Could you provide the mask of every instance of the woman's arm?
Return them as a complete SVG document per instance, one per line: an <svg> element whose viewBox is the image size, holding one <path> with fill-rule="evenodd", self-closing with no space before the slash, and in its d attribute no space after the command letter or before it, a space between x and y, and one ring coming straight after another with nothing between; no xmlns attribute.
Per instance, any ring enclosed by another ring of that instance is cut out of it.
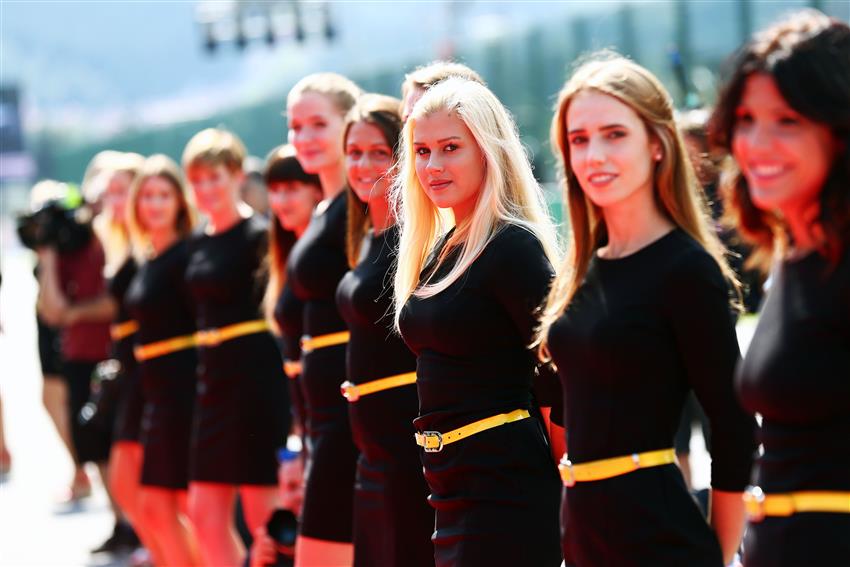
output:
<svg viewBox="0 0 850 567"><path fill-rule="evenodd" d="M741 492L730 492L713 489L711 494L710 513L710 522L716 533L723 555L724 565L729 565L739 548L741 542L745 521L745 510Z"/></svg>
<svg viewBox="0 0 850 567"><path fill-rule="evenodd" d="M102 295L70 305L66 308L62 320L62 324L67 325L79 322L101 322L112 321L115 317L118 311L118 307L117 303L113 297L107 293L102 294Z"/></svg>
<svg viewBox="0 0 850 567"><path fill-rule="evenodd" d="M39 266L38 270L39 290L37 302L37 310L40 316L48 325L57 326L62 325L62 319L68 305L68 301L61 288L60 283L57 252L51 248L43 248L38 250Z"/></svg>

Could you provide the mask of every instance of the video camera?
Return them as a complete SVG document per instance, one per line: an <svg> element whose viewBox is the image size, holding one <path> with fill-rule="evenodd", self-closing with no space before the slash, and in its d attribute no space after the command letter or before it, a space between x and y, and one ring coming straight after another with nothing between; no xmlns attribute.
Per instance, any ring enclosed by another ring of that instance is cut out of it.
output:
<svg viewBox="0 0 850 567"><path fill-rule="evenodd" d="M17 218L17 233L24 246L33 250L42 247L55 247L59 253L73 252L86 246L89 242L93 235L90 210L84 206L69 208L61 201L53 200L47 202L32 214L19 214Z"/></svg>

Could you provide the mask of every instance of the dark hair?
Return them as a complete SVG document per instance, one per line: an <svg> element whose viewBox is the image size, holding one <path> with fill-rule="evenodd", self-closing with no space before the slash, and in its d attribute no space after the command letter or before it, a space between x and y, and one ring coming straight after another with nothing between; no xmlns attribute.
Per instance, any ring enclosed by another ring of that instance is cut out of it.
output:
<svg viewBox="0 0 850 567"><path fill-rule="evenodd" d="M392 148L394 165L398 158L399 141L403 123L401 119L400 109L401 103L397 98L372 93L361 96L356 104L347 114L343 140L346 140L352 125L359 122L365 122L374 126L381 132L387 144ZM347 240L346 247L349 264L352 268L357 265L362 241L370 227L370 223L366 208L351 188L347 186L348 195Z"/></svg>
<svg viewBox="0 0 850 567"><path fill-rule="evenodd" d="M274 328L276 327L273 317L274 306L285 282L286 265L289 254L297 239L296 234L292 231L284 229L276 215L272 214L269 225L268 284L264 300L265 315ZM276 183L295 181L315 186L317 191L321 196L321 184L318 175L306 173L296 159L294 147L288 144L275 147L268 155L263 173L264 181L269 188Z"/></svg>
<svg viewBox="0 0 850 567"><path fill-rule="evenodd" d="M709 134L712 144L730 152L736 121L736 109L740 102L747 79L755 73L766 73L772 77L785 101L796 111L811 120L829 127L839 144L839 153L834 160L820 193L820 212L816 222L825 235L825 241L820 252L834 264L850 241L850 26L812 8L794 13L757 34L733 56L729 77L725 83L709 125ZM743 237L756 247L749 263L767 271L776 248L784 246L788 239L787 230L780 218L774 213L757 208L750 197L748 184L740 170L735 169L726 176L721 189L727 220L734 223Z"/></svg>

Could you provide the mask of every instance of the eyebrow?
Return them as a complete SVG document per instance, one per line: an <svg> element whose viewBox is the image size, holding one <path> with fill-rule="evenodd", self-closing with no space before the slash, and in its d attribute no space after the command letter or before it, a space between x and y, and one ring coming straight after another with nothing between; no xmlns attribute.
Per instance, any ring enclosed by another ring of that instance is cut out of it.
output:
<svg viewBox="0 0 850 567"><path fill-rule="evenodd" d="M446 142L452 140L461 140L461 136L452 136L444 138L437 140L438 144ZM414 145L422 145L426 144L424 142L416 141L414 139Z"/></svg>
<svg viewBox="0 0 850 567"><path fill-rule="evenodd" d="M611 124L600 127L599 130L603 131L608 130L621 128L626 129L628 128L624 125L616 123L615 124ZM586 131L584 128L576 128L578 129L569 130L568 133L569 134Z"/></svg>

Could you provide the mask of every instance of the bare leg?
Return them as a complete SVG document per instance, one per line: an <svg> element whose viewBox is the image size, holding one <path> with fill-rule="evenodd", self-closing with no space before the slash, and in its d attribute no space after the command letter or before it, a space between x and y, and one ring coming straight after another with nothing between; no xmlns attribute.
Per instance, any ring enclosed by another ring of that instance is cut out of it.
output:
<svg viewBox="0 0 850 567"><path fill-rule="evenodd" d="M157 548L161 550L163 557L161 565L195 566L199 564L195 546L192 541L193 535L181 519L180 502L180 494L183 493L185 500L185 491L172 490L158 487L142 486L139 498L139 508L142 522L153 535Z"/></svg>
<svg viewBox="0 0 850 567"><path fill-rule="evenodd" d="M118 441L113 445L110 457L109 470L109 483L112 495L119 505L145 547L147 548L157 565L165 565L164 557L157 547L154 539L141 518L139 508L140 482L143 454L143 448L140 443L132 441Z"/></svg>
<svg viewBox="0 0 850 567"><path fill-rule="evenodd" d="M53 374L44 374L42 400L46 410L53 423L60 438L74 464L75 468L70 497L73 499L90 495L90 481L82 465L77 463L70 430L70 420L68 400L68 389L67 384L61 376Z"/></svg>
<svg viewBox="0 0 850 567"><path fill-rule="evenodd" d="M336 542L316 539L302 536L298 536L296 541L295 558L295 567L350 567L353 562L353 544L349 543Z"/></svg>
<svg viewBox="0 0 850 567"><path fill-rule="evenodd" d="M250 532L254 534L258 527L265 525L274 510L280 506L280 499L278 490L276 486L272 485L268 486L240 486L239 491L241 497L243 513Z"/></svg>
<svg viewBox="0 0 850 567"><path fill-rule="evenodd" d="M240 565L245 555L245 550L235 529L234 522L236 487L232 485L203 482L192 482L189 487L188 504L189 516L198 541L202 563L207 566L224 567L234 567Z"/></svg>

